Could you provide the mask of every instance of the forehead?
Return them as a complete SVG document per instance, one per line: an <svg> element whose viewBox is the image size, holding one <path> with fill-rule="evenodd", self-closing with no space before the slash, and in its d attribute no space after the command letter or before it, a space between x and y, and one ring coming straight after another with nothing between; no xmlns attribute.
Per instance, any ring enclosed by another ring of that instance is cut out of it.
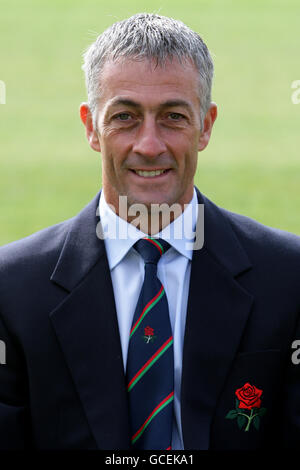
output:
<svg viewBox="0 0 300 470"><path fill-rule="evenodd" d="M195 66L190 62L179 63L177 59L168 62L161 66L152 61L146 59L142 60L125 59L125 60L113 62L107 62L104 66L100 79L101 91L99 102L103 105L108 106L112 105L116 96L126 97L134 100L144 106L155 107L168 100L183 100L187 101L192 105L198 105L199 101L199 79L198 72Z"/></svg>

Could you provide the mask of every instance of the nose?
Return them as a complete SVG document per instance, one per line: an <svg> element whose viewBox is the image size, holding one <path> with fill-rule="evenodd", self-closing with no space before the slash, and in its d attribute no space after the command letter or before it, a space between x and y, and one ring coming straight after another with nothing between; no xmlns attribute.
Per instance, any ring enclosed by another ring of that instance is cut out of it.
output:
<svg viewBox="0 0 300 470"><path fill-rule="evenodd" d="M166 145L163 140L159 129L154 117L146 117L140 126L136 135L135 138L134 144L132 149L134 153L146 156L150 158L153 157L153 158L167 151Z"/></svg>

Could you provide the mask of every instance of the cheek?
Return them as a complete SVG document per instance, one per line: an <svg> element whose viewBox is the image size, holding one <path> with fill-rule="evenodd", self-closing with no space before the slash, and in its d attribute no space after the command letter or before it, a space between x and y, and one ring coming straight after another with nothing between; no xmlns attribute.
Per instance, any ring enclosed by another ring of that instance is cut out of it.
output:
<svg viewBox="0 0 300 470"><path fill-rule="evenodd" d="M188 178L191 174L195 175L194 174L197 168L198 154L198 150L193 146L186 149L185 148L185 153L183 161L184 168L186 173L187 173Z"/></svg>
<svg viewBox="0 0 300 470"><path fill-rule="evenodd" d="M126 154L122 153L122 147L116 146L107 146L103 148L102 155L102 174L106 181L114 186L119 186L123 184L125 175L124 170L124 163L126 160Z"/></svg>
<svg viewBox="0 0 300 470"><path fill-rule="evenodd" d="M126 134L114 131L106 132L101 139L101 147L103 155L110 155L110 158L117 159L124 159L129 152L132 145L132 138Z"/></svg>
<svg viewBox="0 0 300 470"><path fill-rule="evenodd" d="M182 133L172 137L175 137L169 140L169 144L172 149L178 163L180 165L189 166L187 167L194 166L197 161L198 149L198 141L197 136L190 133Z"/></svg>
<svg viewBox="0 0 300 470"><path fill-rule="evenodd" d="M102 155L102 170L103 172L106 176L109 182L117 179L118 177L118 169L119 165L114 153L108 152L104 152L106 153Z"/></svg>

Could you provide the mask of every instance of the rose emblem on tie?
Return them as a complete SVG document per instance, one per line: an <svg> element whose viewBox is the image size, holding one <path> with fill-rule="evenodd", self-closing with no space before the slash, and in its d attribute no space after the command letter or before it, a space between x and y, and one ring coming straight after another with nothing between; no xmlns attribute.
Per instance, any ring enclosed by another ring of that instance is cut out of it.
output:
<svg viewBox="0 0 300 470"><path fill-rule="evenodd" d="M249 383L245 383L241 388L239 388L235 391L236 399L236 407L232 410L227 413L226 418L229 419L237 419L238 428L245 431L249 431L251 423L253 423L255 429L258 430L260 426L260 419L266 412L266 408L261 407L262 400L261 397L264 391Z"/></svg>
<svg viewBox="0 0 300 470"><path fill-rule="evenodd" d="M146 326L144 329L144 333L143 337L145 342L148 344L149 342L153 342L156 337L155 335L154 337L154 329L149 326Z"/></svg>

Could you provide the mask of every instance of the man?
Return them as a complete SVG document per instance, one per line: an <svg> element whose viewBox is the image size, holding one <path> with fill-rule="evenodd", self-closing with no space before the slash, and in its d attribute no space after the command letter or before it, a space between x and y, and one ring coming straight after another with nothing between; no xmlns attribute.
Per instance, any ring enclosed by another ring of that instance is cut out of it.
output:
<svg viewBox="0 0 300 470"><path fill-rule="evenodd" d="M0 366L0 448L73 449L258 449L274 446L294 448L300 441L300 368L291 360L293 341L300 339L299 316L300 241L297 236L266 227L252 220L217 207L193 186L198 154L208 144L218 108L211 101L212 61L207 48L199 36L179 21L151 14L138 14L109 28L86 50L84 66L89 102L81 104L80 113L90 146L102 155L103 190L75 217L0 249L0 338L5 346L5 360ZM196 237L204 231L203 243L197 243ZM183 226L182 237L175 236ZM142 216L137 217L137 206Z"/></svg>

